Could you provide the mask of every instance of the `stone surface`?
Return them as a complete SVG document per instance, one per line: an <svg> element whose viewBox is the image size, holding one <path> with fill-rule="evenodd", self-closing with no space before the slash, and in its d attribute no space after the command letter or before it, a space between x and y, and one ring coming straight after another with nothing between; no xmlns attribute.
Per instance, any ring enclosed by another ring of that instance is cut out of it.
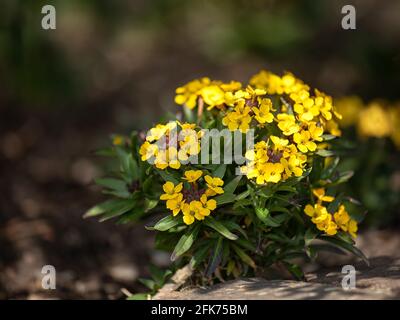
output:
<svg viewBox="0 0 400 320"><path fill-rule="evenodd" d="M330 256L330 261L322 267L316 266L308 269L313 271L305 273L306 281L282 280L268 280L260 278L241 279L230 281L206 288L186 288L176 291L177 286L168 285L156 295L153 299L211 300L215 299L228 300L240 299L257 300L264 299L268 300L289 299L303 300L308 299L333 299L338 300L361 299L400 299L400 237L397 233L386 234L384 238L378 232L371 232L364 235L359 241L359 246L369 257L370 267L364 263L355 261L354 257L340 257ZM341 271L343 265L349 263L355 266L356 272L356 288L347 291L342 288L341 283L344 275Z"/></svg>

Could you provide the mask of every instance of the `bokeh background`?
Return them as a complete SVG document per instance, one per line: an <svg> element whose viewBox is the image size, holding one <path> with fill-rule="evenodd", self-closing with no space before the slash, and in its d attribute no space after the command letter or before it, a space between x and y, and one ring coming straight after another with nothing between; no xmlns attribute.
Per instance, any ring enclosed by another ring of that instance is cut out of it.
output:
<svg viewBox="0 0 400 320"><path fill-rule="evenodd" d="M123 298L122 287L132 292L143 290L136 278L148 275L148 264L163 266L167 261L163 254L152 250L152 235L141 226L116 226L111 222L102 224L81 218L86 209L101 199L101 194L91 181L101 174L101 160L92 155L94 149L107 145L109 134L145 128L166 112L179 110L173 103L174 90L178 85L197 77L206 76L227 81L232 79L244 81L263 68L279 73L290 71L308 83L336 97L357 95L367 102L380 97L393 104L400 99L400 2L388 0L320 0L206 0L196 1L174 0L90 0L48 1L2 0L0 14L0 299L45 297L64 298ZM366 148L353 152L354 162L345 164L364 173L356 178L348 190L374 209L363 228L395 228L399 226L400 161L398 152L392 143L373 142ZM57 290L45 293L41 288L41 267L47 263L57 268ZM357 30L342 30L341 25L341 8L346 4L355 5L357 12ZM41 7L52 3L57 9L57 30L41 29ZM359 167L375 154L382 155L367 172ZM347 135L356 141L355 132L350 130ZM364 156L357 158L357 152Z"/></svg>

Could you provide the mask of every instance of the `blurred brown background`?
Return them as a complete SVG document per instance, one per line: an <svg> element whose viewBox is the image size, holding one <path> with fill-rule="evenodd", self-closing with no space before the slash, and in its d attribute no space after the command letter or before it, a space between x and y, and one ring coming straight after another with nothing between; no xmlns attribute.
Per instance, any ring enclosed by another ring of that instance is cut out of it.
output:
<svg viewBox="0 0 400 320"><path fill-rule="evenodd" d="M120 288L124 287L133 292L143 289L137 282L137 276L146 276L148 263L162 265L167 262L163 254L152 251L152 234L141 227L114 226L112 222L101 224L94 220L81 220L86 209L101 199L99 189L92 185L93 178L101 175L100 162L91 152L108 143L108 134L150 126L164 112L177 110L173 103L174 89L179 85L196 77L207 76L223 80L246 80L263 67L278 73L289 70L312 85L334 96L357 94L367 100L378 97L395 101L400 97L400 2L387 0L320 1L204 0L200 1L166 0L105 1L95 0L44 1L2 0L0 14L0 298L32 298L44 296L58 298L122 298ZM44 264L53 264L57 270L57 290L48 293L41 289L40 270ZM341 7L352 3L357 9L357 30L342 30L341 25ZM44 4L53 4L57 11L57 29L45 31L41 27L41 9Z"/></svg>

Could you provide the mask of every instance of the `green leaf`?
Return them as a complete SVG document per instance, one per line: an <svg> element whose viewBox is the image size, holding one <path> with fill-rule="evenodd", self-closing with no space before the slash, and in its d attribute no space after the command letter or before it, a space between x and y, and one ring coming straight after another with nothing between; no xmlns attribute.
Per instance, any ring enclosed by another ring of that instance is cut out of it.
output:
<svg viewBox="0 0 400 320"><path fill-rule="evenodd" d="M148 295L149 297L150 293L137 293L139 294L134 294L128 297L127 296L127 300L148 300Z"/></svg>
<svg viewBox="0 0 400 320"><path fill-rule="evenodd" d="M309 246L313 240L317 237L319 233L316 229L312 227L312 228L307 229L307 230L304 236L305 246Z"/></svg>
<svg viewBox="0 0 400 320"><path fill-rule="evenodd" d="M127 182L136 181L134 180L139 180L140 175L139 172L139 167L136 160L134 159L133 158L132 154L127 152L122 148L118 147L115 148L117 156L120 162L122 171L123 172L127 175Z"/></svg>
<svg viewBox="0 0 400 320"><path fill-rule="evenodd" d="M367 266L369 266L369 262L367 257L364 255L362 251L357 248L353 245L343 240L332 237L326 236L322 236L319 238L334 245L338 247L339 248L346 250L352 253L361 259L365 262Z"/></svg>
<svg viewBox="0 0 400 320"><path fill-rule="evenodd" d="M318 155L322 157L331 157L335 155L335 153L333 151L324 149L320 149L315 153Z"/></svg>
<svg viewBox="0 0 400 320"><path fill-rule="evenodd" d="M197 225L197 226L193 228L188 230L188 232L183 235L180 239L175 247L173 252L171 256L171 261L175 261L177 257L179 257L190 249L198 233L200 225Z"/></svg>
<svg viewBox="0 0 400 320"><path fill-rule="evenodd" d="M133 221L137 221L140 218L145 214L142 207L136 207L134 208L128 212L120 216L117 222L117 224L125 224Z"/></svg>
<svg viewBox="0 0 400 320"><path fill-rule="evenodd" d="M242 247L248 250L255 252L257 248L256 247L254 244L247 240L242 238L239 239L235 242Z"/></svg>
<svg viewBox="0 0 400 320"><path fill-rule="evenodd" d="M192 269L194 269L198 267L200 263L202 263L205 259L207 256L210 246L211 245L207 244L206 245L200 248L198 248L193 256L190 261L190 265Z"/></svg>
<svg viewBox="0 0 400 320"><path fill-rule="evenodd" d="M138 281L142 283L144 285L151 290L154 290L156 285L155 281L151 279L149 279L139 278Z"/></svg>
<svg viewBox="0 0 400 320"><path fill-rule="evenodd" d="M236 196L235 202L236 201L238 201L243 200L249 196L251 192L250 190L247 190L243 192Z"/></svg>
<svg viewBox="0 0 400 320"><path fill-rule="evenodd" d="M217 169L211 174L215 177L218 177L222 179L224 177L226 170L227 166L226 164L222 164L217 167Z"/></svg>
<svg viewBox="0 0 400 320"><path fill-rule="evenodd" d="M218 206L220 206L226 204L231 203L235 201L236 196L235 194L225 193L221 195L214 198L216 201Z"/></svg>
<svg viewBox="0 0 400 320"><path fill-rule="evenodd" d="M266 208L256 208L255 211L258 218L266 225L272 227L279 227L282 222L280 222L277 220L271 217L270 214L269 210Z"/></svg>
<svg viewBox="0 0 400 320"><path fill-rule="evenodd" d="M145 198L144 203L144 212L148 212L156 207L159 201L158 199L151 199Z"/></svg>
<svg viewBox="0 0 400 320"><path fill-rule="evenodd" d="M231 245L234 250L241 260L248 265L255 269L256 267L256 265L252 258L246 254L242 249L232 243Z"/></svg>
<svg viewBox="0 0 400 320"><path fill-rule="evenodd" d="M99 179L95 179L95 183L101 186L114 190L119 191L123 191L127 190L127 185L125 181L113 178L97 178Z"/></svg>
<svg viewBox="0 0 400 320"><path fill-rule="evenodd" d="M354 171L346 171L339 174L339 178L334 181L334 182L329 185L333 186L338 185L346 182L354 175Z"/></svg>
<svg viewBox="0 0 400 320"><path fill-rule="evenodd" d="M164 180L166 182L170 181L171 182L175 185L179 184L179 180L172 175L168 173L164 170L157 170L158 173Z"/></svg>
<svg viewBox="0 0 400 320"><path fill-rule="evenodd" d="M215 230L225 237L231 240L236 240L238 237L234 234L229 231L222 223L209 216L204 220L204 224Z"/></svg>
<svg viewBox="0 0 400 320"><path fill-rule="evenodd" d="M177 218L172 215L169 215L165 217L157 222L152 228L159 231L166 231L173 227L174 227L180 224L181 223L181 219L179 218Z"/></svg>
<svg viewBox="0 0 400 320"><path fill-rule="evenodd" d="M114 157L115 156L115 152L113 148L107 147L109 148L102 148L95 151L94 154L98 156L110 157Z"/></svg>
<svg viewBox="0 0 400 320"><path fill-rule="evenodd" d="M122 200L119 204L109 211L105 212L101 218L98 221L103 222L110 219L121 215L129 211L135 207L135 202L131 200ZM138 210L135 210L135 214L137 214Z"/></svg>
<svg viewBox="0 0 400 320"><path fill-rule="evenodd" d="M321 137L325 140L323 141L328 141L338 138L337 136L329 134L323 134Z"/></svg>
<svg viewBox="0 0 400 320"><path fill-rule="evenodd" d="M90 209L84 214L84 218L97 216L111 211L116 212L123 211L122 213L126 212L133 208L134 204L135 203L131 200L119 199L112 199L99 204L95 206Z"/></svg>
<svg viewBox="0 0 400 320"><path fill-rule="evenodd" d="M207 267L205 275L207 276L205 277L210 277L214 272L220 263L221 261L222 255L223 241L223 237L219 237L217 241L216 240L216 245L214 246L213 253L211 257L210 261Z"/></svg>
<svg viewBox="0 0 400 320"><path fill-rule="evenodd" d="M290 263L286 261L284 261L284 263L287 268L292 275L298 280L304 280L304 274L301 268L296 264Z"/></svg>
<svg viewBox="0 0 400 320"><path fill-rule="evenodd" d="M325 168L323 170L321 175L321 179L327 179L331 177L337 167L339 163L340 159L339 157L335 157L331 163Z"/></svg>
<svg viewBox="0 0 400 320"><path fill-rule="evenodd" d="M223 188L225 193L229 194L233 194L235 191L242 177L242 175L238 175L240 176L237 176L232 180Z"/></svg>

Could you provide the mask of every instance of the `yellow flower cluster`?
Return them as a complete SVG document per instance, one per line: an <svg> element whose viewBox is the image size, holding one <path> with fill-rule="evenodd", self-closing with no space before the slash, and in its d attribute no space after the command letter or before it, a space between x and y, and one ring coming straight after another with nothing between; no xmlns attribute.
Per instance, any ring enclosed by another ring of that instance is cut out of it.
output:
<svg viewBox="0 0 400 320"><path fill-rule="evenodd" d="M182 161L187 161L191 155L198 155L200 151L200 140L201 132L195 130L196 125L185 123L181 124L178 120L174 122L170 122L166 125L158 124L153 128L151 129L146 137L146 141L142 144L139 150L142 162L154 158L154 165L159 169L163 170L169 167L173 169L180 169ZM178 129L180 130L178 135Z"/></svg>
<svg viewBox="0 0 400 320"><path fill-rule="evenodd" d="M160 199L166 201L166 207L172 211L173 216L177 216L181 211L183 215L183 222L188 225L192 224L196 220L204 220L205 217L210 215L211 212L217 208L217 201L209 198L224 193L224 191L222 187L224 183L222 179L206 175L202 179L203 171L199 170L189 170L184 172L184 176L181 180L185 180L185 183L182 182L176 185L169 181L164 184L163 189L165 193L160 196Z"/></svg>
<svg viewBox="0 0 400 320"><path fill-rule="evenodd" d="M311 91L310 87L290 73L285 73L282 77L264 70L251 77L250 84L245 88L238 82L225 83L204 78L192 81L176 90L176 102L192 109L199 105L199 99L208 106L209 110L217 106L222 115L222 124L232 131L239 130L244 133L251 128L265 128L270 135L274 131L274 136L268 136L257 144L255 150L245 156L251 162L241 169L249 179L255 179L258 184L262 184L270 182L276 183L289 177L302 175L305 164L307 160L306 154L317 151L318 143L323 141L324 132L337 136L341 134L336 121L342 117L336 111L331 97L317 90Z"/></svg>
<svg viewBox="0 0 400 320"><path fill-rule="evenodd" d="M270 136L269 142L261 141L255 144L254 150L247 151L245 156L249 163L241 168L242 172L250 179L255 179L257 184L272 183L277 183L282 180L283 181L292 176L298 177L302 175L307 158L303 153L299 152L295 144L289 144L289 139L284 139L274 136Z"/></svg>
<svg viewBox="0 0 400 320"><path fill-rule="evenodd" d="M308 139L308 134L300 132L303 126L308 127L311 123L319 127L335 136L340 136L340 131L338 128L337 120L342 118L335 108L331 97L315 89L313 96L309 86L305 84L290 73L285 73L282 77L264 70L250 78L250 85L260 90L265 90L266 94L270 96L279 96L282 103L275 118L279 127L285 135L290 135L299 132L303 139Z"/></svg>
<svg viewBox="0 0 400 320"><path fill-rule="evenodd" d="M362 137L372 137L381 138L390 137L398 148L400 148L400 104L388 105L381 101L374 101L365 106L361 99L355 96L349 96L337 100L336 104L340 113L344 115L343 119L340 121L340 125L344 127L355 126L359 135Z"/></svg>
<svg viewBox="0 0 400 320"><path fill-rule="evenodd" d="M333 236L340 230L347 232L354 238L356 238L358 229L357 222L351 218L346 209L344 205L340 205L337 212L336 211L333 215L329 213L327 209L323 204L323 202L332 202L334 198L325 194L324 188L313 189L313 195L317 198L317 202L313 205L307 204L304 211L307 215L311 217L311 221L315 224L318 229L325 232L326 235Z"/></svg>
<svg viewBox="0 0 400 320"><path fill-rule="evenodd" d="M222 108L226 102L226 98L229 98L229 93L236 90L240 89L242 85L240 82L232 81L229 83L224 83L220 81L211 80L206 77L202 77L204 78L194 80L176 89L175 103L179 105L183 105L191 109L195 108L198 103L198 99L201 98L207 105L209 110L215 107Z"/></svg>

